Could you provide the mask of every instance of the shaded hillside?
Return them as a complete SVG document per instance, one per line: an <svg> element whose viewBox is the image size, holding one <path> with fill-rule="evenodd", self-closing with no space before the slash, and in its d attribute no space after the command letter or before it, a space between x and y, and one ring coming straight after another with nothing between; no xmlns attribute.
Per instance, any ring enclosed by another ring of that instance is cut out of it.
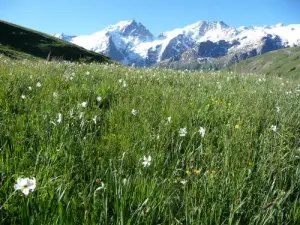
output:
<svg viewBox="0 0 300 225"><path fill-rule="evenodd" d="M230 67L229 66L229 70L235 71L235 69L237 73L244 72L256 72L263 73L267 75L273 75L281 77L282 76L292 78L300 78L300 47L290 47L292 48L287 48L274 51L258 56L248 59Z"/></svg>
<svg viewBox="0 0 300 225"><path fill-rule="evenodd" d="M0 28L1 32L0 39L0 53L8 56L14 58L34 58L34 57L46 59L61 59L71 61L90 62L94 61L101 62L112 62L109 58L93 52L87 50L83 48L78 46L43 33L39 32L0 20Z"/></svg>

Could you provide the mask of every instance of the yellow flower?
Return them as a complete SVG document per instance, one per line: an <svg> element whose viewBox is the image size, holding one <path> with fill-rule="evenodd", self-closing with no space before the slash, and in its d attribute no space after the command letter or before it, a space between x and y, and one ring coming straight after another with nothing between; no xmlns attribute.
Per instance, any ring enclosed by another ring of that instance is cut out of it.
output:
<svg viewBox="0 0 300 225"><path fill-rule="evenodd" d="M194 170L194 173L198 175L200 174L200 170Z"/></svg>
<svg viewBox="0 0 300 225"><path fill-rule="evenodd" d="M216 174L216 171L215 170L211 170L211 174L214 174L212 175Z"/></svg>
<svg viewBox="0 0 300 225"><path fill-rule="evenodd" d="M235 127L235 129L239 129L240 128L239 124L236 124Z"/></svg>

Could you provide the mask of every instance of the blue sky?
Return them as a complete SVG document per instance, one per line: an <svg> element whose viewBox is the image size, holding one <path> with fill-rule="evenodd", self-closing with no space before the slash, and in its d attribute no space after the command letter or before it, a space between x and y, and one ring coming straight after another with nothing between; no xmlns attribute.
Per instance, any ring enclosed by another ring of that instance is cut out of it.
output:
<svg viewBox="0 0 300 225"><path fill-rule="evenodd" d="M221 20L231 26L238 27L244 25L270 25L279 23L290 24L300 23L300 0L184 0L112 0L26 0L1 0L0 7L0 19L15 23L24 26L50 34L62 32L73 35L91 34L119 21L124 20L130 20L134 19L143 24L155 35L161 32L185 26L192 23L202 20L210 21Z"/></svg>

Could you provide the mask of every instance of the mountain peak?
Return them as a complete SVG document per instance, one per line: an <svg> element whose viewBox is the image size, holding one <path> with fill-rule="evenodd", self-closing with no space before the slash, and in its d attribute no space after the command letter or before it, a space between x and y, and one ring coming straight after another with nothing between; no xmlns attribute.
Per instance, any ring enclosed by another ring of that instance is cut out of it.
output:
<svg viewBox="0 0 300 225"><path fill-rule="evenodd" d="M282 27L286 26L282 23L279 23L274 26L276 27Z"/></svg>
<svg viewBox="0 0 300 225"><path fill-rule="evenodd" d="M230 27L222 21L199 21L197 22L192 24L185 27L184 29L203 29L207 30L218 29L225 29Z"/></svg>
<svg viewBox="0 0 300 225"><path fill-rule="evenodd" d="M60 39L68 41L70 41L76 36L68 35L67 34L60 32L62 33L54 34L53 36Z"/></svg>
<svg viewBox="0 0 300 225"><path fill-rule="evenodd" d="M230 28L229 26L222 21L197 21L199 22L194 23L183 28L184 32L184 33L188 33L195 37L195 38L198 37L198 38L203 36L208 32L214 30L221 30L220 32L229 28Z"/></svg>
<svg viewBox="0 0 300 225"><path fill-rule="evenodd" d="M110 31L121 30L130 25L133 21L134 20L123 20L125 21L121 21L113 25L109 25L105 30Z"/></svg>
<svg viewBox="0 0 300 225"><path fill-rule="evenodd" d="M137 38L142 41L151 40L153 39L153 36L151 32L142 24L133 19L134 20L129 20L121 21L114 25L110 25L106 30L107 33L114 33L116 32L123 36L128 37L132 37Z"/></svg>
<svg viewBox="0 0 300 225"><path fill-rule="evenodd" d="M218 26L219 25L223 28L228 28L229 26L223 21L217 21Z"/></svg>

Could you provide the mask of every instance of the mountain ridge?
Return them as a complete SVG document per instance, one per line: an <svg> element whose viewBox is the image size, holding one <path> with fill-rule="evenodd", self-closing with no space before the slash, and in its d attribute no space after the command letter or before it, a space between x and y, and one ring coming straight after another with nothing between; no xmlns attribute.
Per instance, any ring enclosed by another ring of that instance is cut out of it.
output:
<svg viewBox="0 0 300 225"><path fill-rule="evenodd" d="M104 29L90 35L72 36L67 35L63 36L56 35L56 36L88 49L108 56L127 65L146 66L159 66L168 64L170 61L180 63L178 64L194 61L196 62L203 59L212 60L221 59L219 60L225 63L221 66L226 66L257 55L263 54L270 51L288 47L300 46L300 24L291 24L286 26L282 24L278 24L270 26L244 26L237 28L232 27L221 21L199 21L181 28L174 29L170 31L163 32L155 36L141 23L134 20L122 21L114 25L111 25Z"/></svg>

